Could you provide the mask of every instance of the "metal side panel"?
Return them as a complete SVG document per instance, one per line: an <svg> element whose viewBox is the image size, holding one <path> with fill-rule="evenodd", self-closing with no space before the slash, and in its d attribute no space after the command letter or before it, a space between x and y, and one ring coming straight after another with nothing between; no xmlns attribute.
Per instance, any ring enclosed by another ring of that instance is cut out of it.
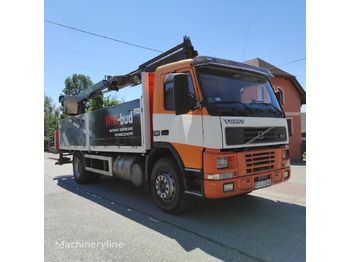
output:
<svg viewBox="0 0 350 262"><path fill-rule="evenodd" d="M145 143L145 135L143 113L143 101L142 98L105 108L97 110L59 121L60 145L61 149L90 151L113 152L133 152L137 153L146 152Z"/></svg>
<svg viewBox="0 0 350 262"><path fill-rule="evenodd" d="M89 116L88 114L83 114L65 119L59 121L59 149L78 150L88 150L89 144L89 132L88 128Z"/></svg>
<svg viewBox="0 0 350 262"><path fill-rule="evenodd" d="M112 165L113 161L113 157L111 157L96 155L84 154L84 157L87 159L95 159L100 160L108 162L107 163L106 167L108 167L108 170L104 170L98 169L92 166L90 167L88 167L84 168L88 171L89 171L104 175L113 176Z"/></svg>
<svg viewBox="0 0 350 262"><path fill-rule="evenodd" d="M134 146L136 147L120 146L91 146L90 149L90 151L103 152L128 153L145 153L148 151L142 146L138 146L140 147Z"/></svg>

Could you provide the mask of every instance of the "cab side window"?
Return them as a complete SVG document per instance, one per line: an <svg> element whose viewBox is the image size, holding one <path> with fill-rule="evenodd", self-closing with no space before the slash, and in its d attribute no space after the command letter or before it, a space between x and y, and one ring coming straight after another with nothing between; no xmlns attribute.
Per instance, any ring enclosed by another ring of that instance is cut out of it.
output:
<svg viewBox="0 0 350 262"><path fill-rule="evenodd" d="M170 111L175 111L174 96L174 92L173 83L166 83L164 86L164 104L165 110Z"/></svg>
<svg viewBox="0 0 350 262"><path fill-rule="evenodd" d="M173 83L165 83L164 86L164 106L165 110L170 111L175 111L174 94L174 90ZM189 92L195 95L195 93L192 79L191 74L188 70L187 72L183 72L187 74L189 86Z"/></svg>
<svg viewBox="0 0 350 262"><path fill-rule="evenodd" d="M188 70L187 72L184 72L187 74L189 86L189 92L195 95L195 93L192 79L191 74Z"/></svg>

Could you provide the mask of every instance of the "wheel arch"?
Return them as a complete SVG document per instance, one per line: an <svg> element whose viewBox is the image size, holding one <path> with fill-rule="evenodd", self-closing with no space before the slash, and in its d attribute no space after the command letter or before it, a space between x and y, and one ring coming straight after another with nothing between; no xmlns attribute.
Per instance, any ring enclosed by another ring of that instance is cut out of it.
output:
<svg viewBox="0 0 350 262"><path fill-rule="evenodd" d="M147 185L147 189L150 190L150 178L152 170L156 162L160 159L166 157L171 158L178 166L181 172L181 176L183 175L184 171L184 164L179 154L172 144L171 143L163 142L154 142L153 148L152 149L146 157L146 164L145 168Z"/></svg>

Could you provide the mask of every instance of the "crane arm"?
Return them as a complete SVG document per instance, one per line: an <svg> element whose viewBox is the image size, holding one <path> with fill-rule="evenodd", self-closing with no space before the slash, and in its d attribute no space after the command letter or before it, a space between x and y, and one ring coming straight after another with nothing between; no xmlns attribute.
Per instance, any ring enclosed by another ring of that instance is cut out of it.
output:
<svg viewBox="0 0 350 262"><path fill-rule="evenodd" d="M185 59L197 57L198 53L193 47L189 37L185 36L183 43L182 43L154 58L140 65L138 69L125 75L113 76L105 76L105 79L90 87L76 95L62 95L59 97L59 101L62 105L65 113L72 115L80 114L85 112L85 105L87 101L111 91L118 91L122 88L129 86L134 86L139 84L142 82L141 75L142 72L154 72L159 66Z"/></svg>

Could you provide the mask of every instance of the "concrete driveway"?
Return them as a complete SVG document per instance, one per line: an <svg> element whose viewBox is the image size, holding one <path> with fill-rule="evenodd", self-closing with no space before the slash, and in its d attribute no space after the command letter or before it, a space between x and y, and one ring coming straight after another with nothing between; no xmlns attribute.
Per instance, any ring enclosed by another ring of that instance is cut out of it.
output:
<svg viewBox="0 0 350 262"><path fill-rule="evenodd" d="M141 188L137 188L127 181L104 177L97 184L79 185L72 178L72 164L60 166L54 165L56 154L45 154L45 261L216 261L306 261L306 248L305 165L292 165L292 177L287 183L256 191L248 195L216 200L210 199L195 199L191 209L181 216L171 216L160 211L155 205L150 194Z"/></svg>

